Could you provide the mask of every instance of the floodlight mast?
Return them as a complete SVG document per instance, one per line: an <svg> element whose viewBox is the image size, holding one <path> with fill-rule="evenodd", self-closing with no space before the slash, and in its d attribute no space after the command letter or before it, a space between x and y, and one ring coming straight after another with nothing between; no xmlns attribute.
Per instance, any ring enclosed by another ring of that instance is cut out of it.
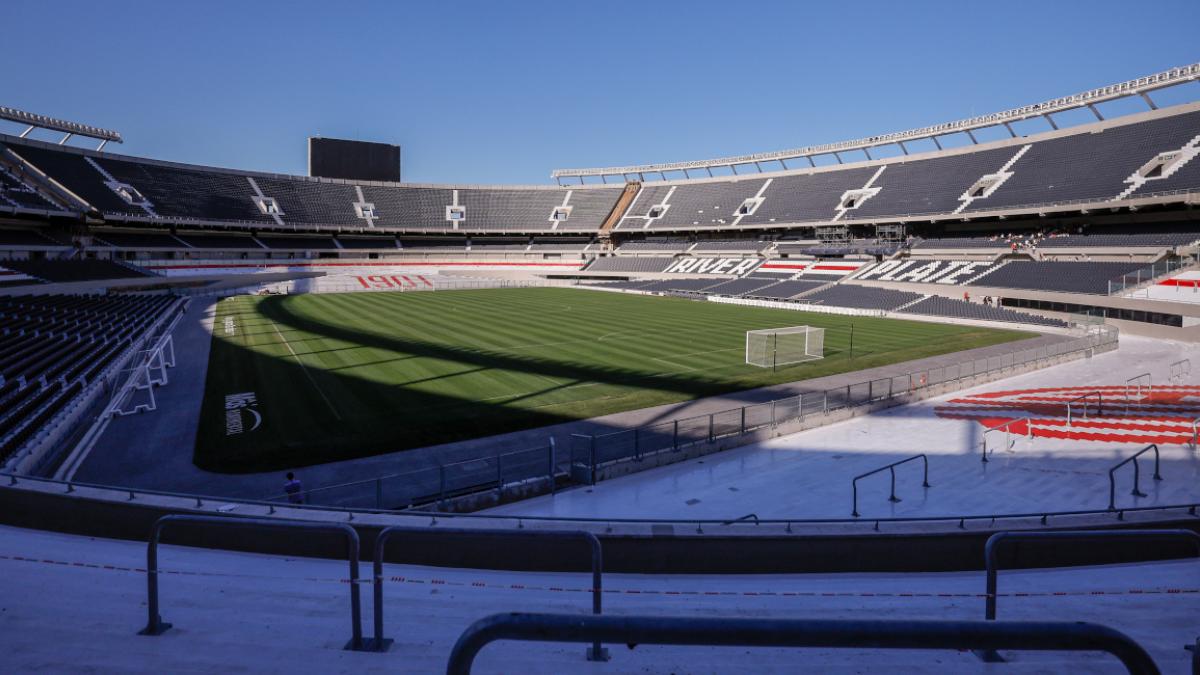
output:
<svg viewBox="0 0 1200 675"><path fill-rule="evenodd" d="M975 144L979 144L972 131L1002 125L1012 137L1017 137L1011 123L1034 118L1044 118L1052 128L1058 128L1052 114L1087 107L1100 122L1104 119L1095 104L1133 96L1139 96L1152 111L1159 107L1148 94L1152 91L1200 80L1200 63L1194 63L1139 78L1071 95L1003 111L922 128L853 140L786 150L712 159L649 165L555 170L550 175L561 185L564 178L577 179L582 183L585 177L621 176L628 174L643 176L648 173L681 172L689 179L691 170L707 170L710 176L713 168L730 168L736 176L737 166L750 165L763 173L762 162L775 162L787 171L786 159L805 159L815 168L814 156L833 156L839 164L845 163L841 153L853 151L862 153L869 161L871 148L897 146L907 155L906 142L929 139L941 150L940 136L963 133Z"/></svg>
<svg viewBox="0 0 1200 675"><path fill-rule="evenodd" d="M42 129L60 132L65 134L58 144L62 145L75 136L81 136L101 141L96 151L102 150L108 142L124 143L120 133L116 131L32 113L0 105L0 119L27 125L26 129L19 134L19 138L25 138L36 129Z"/></svg>

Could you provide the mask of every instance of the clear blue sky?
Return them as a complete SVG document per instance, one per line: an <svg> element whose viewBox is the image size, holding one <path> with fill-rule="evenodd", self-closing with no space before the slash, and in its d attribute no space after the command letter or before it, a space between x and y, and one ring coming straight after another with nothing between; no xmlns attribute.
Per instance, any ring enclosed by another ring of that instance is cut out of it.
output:
<svg viewBox="0 0 1200 675"><path fill-rule="evenodd" d="M234 1L58 2L5 0L0 8L4 24L4 67L0 74L0 104L117 129L128 139L113 151L179 161L289 173L305 173L305 137L315 134L403 144L405 181L418 182L546 183L553 168L675 161L794 147L907 129L1055 97L1200 60L1195 31L1200 22L1200 1L876 2L701 2L516 2L272 2Z"/></svg>

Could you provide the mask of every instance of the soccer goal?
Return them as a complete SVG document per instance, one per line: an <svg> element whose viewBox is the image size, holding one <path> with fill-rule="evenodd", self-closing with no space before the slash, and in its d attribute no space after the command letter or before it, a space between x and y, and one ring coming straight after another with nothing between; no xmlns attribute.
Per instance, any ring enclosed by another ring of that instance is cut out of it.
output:
<svg viewBox="0 0 1200 675"><path fill-rule="evenodd" d="M753 366L774 368L824 358L823 348L825 329L805 326L746 331L746 363Z"/></svg>

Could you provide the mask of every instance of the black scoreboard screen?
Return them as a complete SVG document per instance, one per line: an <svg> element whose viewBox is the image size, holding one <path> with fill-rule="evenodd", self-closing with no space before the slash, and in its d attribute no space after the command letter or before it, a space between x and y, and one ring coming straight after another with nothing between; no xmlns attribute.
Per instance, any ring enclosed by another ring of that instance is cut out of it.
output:
<svg viewBox="0 0 1200 675"><path fill-rule="evenodd" d="M355 180L401 182L401 146L382 143L311 137L309 141L309 176Z"/></svg>

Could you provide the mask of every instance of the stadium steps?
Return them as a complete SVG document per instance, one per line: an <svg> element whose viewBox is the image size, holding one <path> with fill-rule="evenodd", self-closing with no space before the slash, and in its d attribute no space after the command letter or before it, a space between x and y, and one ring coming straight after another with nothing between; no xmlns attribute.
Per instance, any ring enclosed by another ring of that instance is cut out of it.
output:
<svg viewBox="0 0 1200 675"><path fill-rule="evenodd" d="M611 232L622 219L637 195L641 187L641 183L637 182L628 182L621 195L613 209L604 220L598 233L598 238L604 240L610 239Z"/></svg>
<svg viewBox="0 0 1200 675"><path fill-rule="evenodd" d="M967 286L972 284L979 279L998 270L1002 267L1006 265L1008 261L1004 261L998 266L994 268L990 268L984 272L957 284L961 286Z"/></svg>
<svg viewBox="0 0 1200 675"><path fill-rule="evenodd" d="M908 308L929 298L929 295L922 295L922 296L904 304L890 311L900 312Z"/></svg>

